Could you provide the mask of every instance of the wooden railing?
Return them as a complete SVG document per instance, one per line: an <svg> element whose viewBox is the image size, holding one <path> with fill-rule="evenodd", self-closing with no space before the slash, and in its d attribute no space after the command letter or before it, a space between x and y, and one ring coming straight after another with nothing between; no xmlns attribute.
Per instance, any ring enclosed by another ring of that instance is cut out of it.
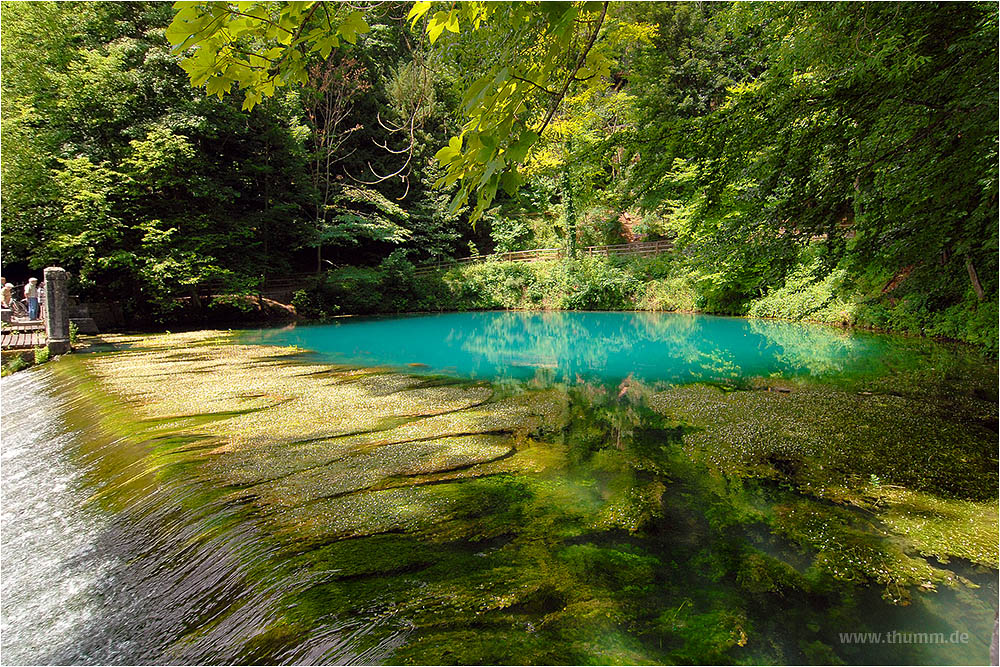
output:
<svg viewBox="0 0 1000 667"><path fill-rule="evenodd" d="M489 261L502 262L516 262L529 263L562 259L569 253L564 247L539 249L482 255L421 265L416 268L416 274L421 275L462 265ZM673 242L669 240L654 241L598 246L589 246L578 248L578 256L647 256L660 254L674 249Z"/></svg>
<svg viewBox="0 0 1000 667"><path fill-rule="evenodd" d="M316 273L297 273L278 278L270 278L262 282L257 288L249 290L249 293L281 301L288 301L292 293L307 286L310 280L316 277ZM213 279L197 284L194 288L197 293L203 297L226 292L228 283L221 279Z"/></svg>
<svg viewBox="0 0 1000 667"><path fill-rule="evenodd" d="M490 261L530 263L563 259L569 252L563 248L544 248L476 256L425 264L416 267L415 274L422 275L463 265ZM578 247L578 256L648 256L660 254L674 249L673 241L668 240L611 245ZM252 293L287 303L295 291L306 286L318 275L314 273L302 273L267 279ZM204 281L193 289L200 295L205 296L220 293L227 285L221 280Z"/></svg>

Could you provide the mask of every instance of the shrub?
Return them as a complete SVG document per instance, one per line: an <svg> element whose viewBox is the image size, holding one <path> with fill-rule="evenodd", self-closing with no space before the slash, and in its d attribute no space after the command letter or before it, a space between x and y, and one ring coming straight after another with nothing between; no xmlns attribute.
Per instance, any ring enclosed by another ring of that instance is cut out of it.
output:
<svg viewBox="0 0 1000 667"><path fill-rule="evenodd" d="M570 263L566 292L562 300L561 307L573 310L621 310L634 308L636 294L640 286L640 281L626 270L612 266L604 260L597 258L585 258L579 262Z"/></svg>
<svg viewBox="0 0 1000 667"><path fill-rule="evenodd" d="M823 276L822 262L818 259L795 268L786 279L783 285L760 298L751 302L747 314L752 317L770 317L794 320L804 319L822 309L834 299L836 293L844 282L845 274L843 270L835 270Z"/></svg>
<svg viewBox="0 0 1000 667"><path fill-rule="evenodd" d="M390 311L381 295L382 282L378 269L370 267L348 267L327 273L325 281L319 289L318 299L320 311L327 312L335 306L340 312L354 314L365 314Z"/></svg>
<svg viewBox="0 0 1000 667"><path fill-rule="evenodd" d="M696 309L697 294L691 284L685 278L670 278L661 280L651 280L644 283L640 291L637 308L641 310L656 311L683 311L690 312Z"/></svg>
<svg viewBox="0 0 1000 667"><path fill-rule="evenodd" d="M318 305L315 291L309 291L301 289L294 292L292 297L291 304L295 309L297 314L306 318L317 318L321 316L321 311Z"/></svg>
<svg viewBox="0 0 1000 667"><path fill-rule="evenodd" d="M0 376L6 376L24 369L31 365L21 354L17 354L13 359L3 366L2 371L0 371Z"/></svg>
<svg viewBox="0 0 1000 667"><path fill-rule="evenodd" d="M42 346L34 348L34 361L35 365L45 364L50 358L50 352L47 346Z"/></svg>

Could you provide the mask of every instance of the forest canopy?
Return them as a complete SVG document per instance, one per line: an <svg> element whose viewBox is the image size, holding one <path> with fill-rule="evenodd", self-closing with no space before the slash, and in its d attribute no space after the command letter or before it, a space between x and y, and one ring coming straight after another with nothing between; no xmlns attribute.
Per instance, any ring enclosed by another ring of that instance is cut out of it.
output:
<svg viewBox="0 0 1000 667"><path fill-rule="evenodd" d="M996 351L998 11L996 3L392 3L66 3L2 3L3 265L10 274L59 263L70 270L82 297L121 299L136 321L168 320L186 295L208 282L248 294L273 277L323 271L312 290L343 312L344 280L403 278L413 286L392 308L448 308L454 283L422 285L405 266L481 253L671 238L678 248L665 267L610 266L638 284L616 307L639 307L652 288L685 292L696 310L837 321L964 339Z"/></svg>

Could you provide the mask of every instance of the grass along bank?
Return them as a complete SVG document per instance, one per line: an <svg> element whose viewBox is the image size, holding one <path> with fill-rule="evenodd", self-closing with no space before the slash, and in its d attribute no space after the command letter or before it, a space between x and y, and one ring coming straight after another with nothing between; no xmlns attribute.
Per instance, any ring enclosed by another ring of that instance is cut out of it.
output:
<svg viewBox="0 0 1000 667"><path fill-rule="evenodd" d="M752 273L724 266L714 267L680 254L633 258L597 257L529 263L493 262L465 265L420 276L401 253L393 253L377 267L348 267L330 271L296 293L293 304L303 317L320 319L334 315L505 309L606 310L634 310L676 312L696 312L817 322L957 340L972 344L990 356L997 356L998 312L996 300L979 301L972 287L938 267L911 267L894 275L878 271L861 271L842 262L832 264L823 256L821 246L803 249L785 276L769 282Z"/></svg>

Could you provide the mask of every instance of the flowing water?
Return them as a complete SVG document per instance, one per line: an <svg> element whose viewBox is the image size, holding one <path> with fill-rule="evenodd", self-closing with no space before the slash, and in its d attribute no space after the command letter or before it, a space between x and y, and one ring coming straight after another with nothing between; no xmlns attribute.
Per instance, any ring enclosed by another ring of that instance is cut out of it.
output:
<svg viewBox="0 0 1000 667"><path fill-rule="evenodd" d="M180 663L629 664L714 663L984 664L997 609L997 366L964 349L921 340L849 333L826 327L698 316L610 313L476 313L343 321L339 324L246 332L122 338L97 353L76 355L2 379L2 658L6 663L87 664Z"/></svg>

